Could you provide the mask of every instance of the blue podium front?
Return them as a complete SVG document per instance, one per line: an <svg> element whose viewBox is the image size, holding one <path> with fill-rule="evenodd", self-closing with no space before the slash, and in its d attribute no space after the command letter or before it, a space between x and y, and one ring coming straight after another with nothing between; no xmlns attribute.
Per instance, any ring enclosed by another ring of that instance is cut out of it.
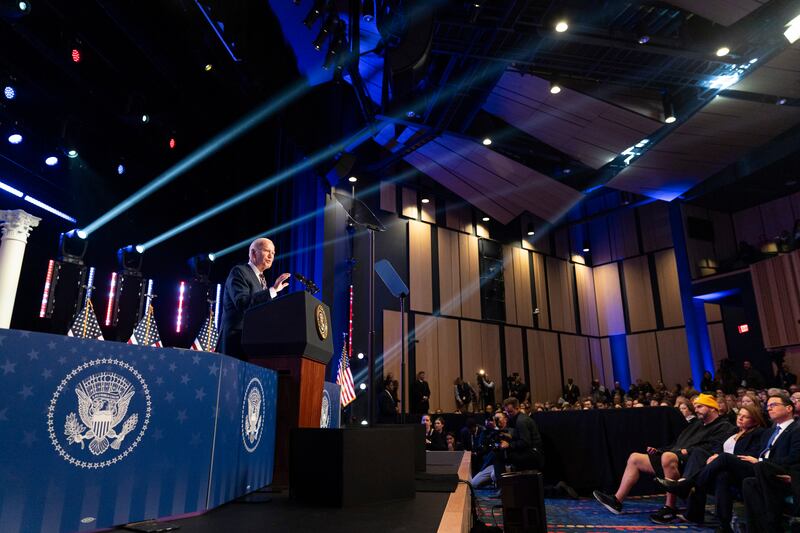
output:
<svg viewBox="0 0 800 533"><path fill-rule="evenodd" d="M276 373L218 354L177 349L145 347L14 330L0 330L0 430L4 435L0 443L0 532L93 530L140 520L201 512L271 483L274 459L276 391Z"/></svg>

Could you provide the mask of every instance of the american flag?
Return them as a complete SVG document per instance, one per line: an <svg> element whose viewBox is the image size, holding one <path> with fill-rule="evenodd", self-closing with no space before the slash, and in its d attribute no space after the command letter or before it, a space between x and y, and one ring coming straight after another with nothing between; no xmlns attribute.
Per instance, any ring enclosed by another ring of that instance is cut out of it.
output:
<svg viewBox="0 0 800 533"><path fill-rule="evenodd" d="M71 337L82 338L89 338L99 340L104 340L100 326L92 305L91 300L87 299L83 307L76 317L72 325L66 334Z"/></svg>
<svg viewBox="0 0 800 533"><path fill-rule="evenodd" d="M211 352L215 352L219 334L217 330L214 326L214 312L212 307L209 317L206 320L191 347L192 350Z"/></svg>
<svg viewBox="0 0 800 533"><path fill-rule="evenodd" d="M352 373L349 364L349 359L347 353L347 347L348 343L344 342L337 376L336 383L340 385L340 394L341 408L345 407L354 400L356 396Z"/></svg>
<svg viewBox="0 0 800 533"><path fill-rule="evenodd" d="M128 344L140 345L144 346L163 347L157 327L153 315L153 306L149 305L146 315L140 321L137 325L128 341Z"/></svg>

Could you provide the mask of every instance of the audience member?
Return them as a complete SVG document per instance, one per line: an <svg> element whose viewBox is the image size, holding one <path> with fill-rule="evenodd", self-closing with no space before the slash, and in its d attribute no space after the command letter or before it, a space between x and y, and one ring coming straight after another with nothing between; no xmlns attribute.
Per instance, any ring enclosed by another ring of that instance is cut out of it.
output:
<svg viewBox="0 0 800 533"><path fill-rule="evenodd" d="M617 493L611 496L600 491L594 491L594 497L611 512L618 514L622 511L623 501L643 473L662 478L678 479L682 468L691 451L695 448L701 448L709 452L713 450L733 432L733 427L719 416L719 407L715 399L709 395L699 395L694 399L695 413L700 423L689 424L681 433L673 444L663 448L647 447L646 453L631 453ZM657 523L668 523L675 519L677 514L675 494L668 494L663 508L651 516L651 520Z"/></svg>
<svg viewBox="0 0 800 533"><path fill-rule="evenodd" d="M425 441L426 449L430 449L432 443L431 438L433 431L433 429L430 415L424 414L421 418L421 423L425 428Z"/></svg>
<svg viewBox="0 0 800 533"><path fill-rule="evenodd" d="M688 379L686 385L684 389L683 395L690 399L700 394L694 387L694 383L692 379Z"/></svg>
<svg viewBox="0 0 800 533"><path fill-rule="evenodd" d="M473 456L482 462L479 471L472 479L470 483L474 487L481 486L490 482L496 485L494 460L501 439L505 438L510 440L511 436L511 430L507 428L507 416L502 410L498 410L494 416L493 420L487 420L486 428L481 434L481 444L477 451L473 451Z"/></svg>
<svg viewBox="0 0 800 533"><path fill-rule="evenodd" d="M696 419L694 411L694 407L692 403L684 398L684 399L677 401L677 405L679 410L684 417L687 422L690 422Z"/></svg>
<svg viewBox="0 0 800 533"><path fill-rule="evenodd" d="M454 382L454 388L456 404L456 413L468 412L473 398L474 392L468 382L463 381L462 377L457 377Z"/></svg>
<svg viewBox="0 0 800 533"><path fill-rule="evenodd" d="M425 379L425 371L421 371L417 373L417 379L412 383L410 392L411 400L410 409L411 407L411 413L418 414L428 413L429 409L429 402L431 391L428 383Z"/></svg>
<svg viewBox="0 0 800 533"><path fill-rule="evenodd" d="M718 383L713 377L710 371L706 370L703 375L703 378L701 382L701 392L706 393L715 393L719 387Z"/></svg>
<svg viewBox="0 0 800 533"><path fill-rule="evenodd" d="M481 438L481 434L483 430L483 427L477 423L475 418L470 417L466 421L466 425L460 430L458 438L462 450L471 451L475 450L478 448Z"/></svg>
<svg viewBox="0 0 800 533"><path fill-rule="evenodd" d="M740 383L742 387L753 389L761 389L766 385L763 377L759 371L752 367L750 360L743 360L743 370Z"/></svg>
<svg viewBox="0 0 800 533"><path fill-rule="evenodd" d="M792 386L797 384L797 376L791 372L786 362L782 362L779 366L776 375L776 379L778 386L786 390L790 390Z"/></svg>
<svg viewBox="0 0 800 533"><path fill-rule="evenodd" d="M786 394L768 397L767 407L770 418L774 424L760 454L756 457L750 456L741 458L752 464L754 474L743 480L743 493L747 514L748 533L772 533L780 530L785 497L791 494L791 485L778 476L790 475L790 468L800 465L800 427L794 420L794 405Z"/></svg>
<svg viewBox="0 0 800 533"><path fill-rule="evenodd" d="M429 449L432 451L447 451L447 445L445 429L445 424L443 418L437 417L434 422L433 431L430 437L431 444Z"/></svg>
<svg viewBox="0 0 800 533"><path fill-rule="evenodd" d="M495 384L484 371L480 371L476 377L479 389L480 397L480 408L483 409L486 405L495 403Z"/></svg>
<svg viewBox="0 0 800 533"><path fill-rule="evenodd" d="M503 402L503 407L508 419L508 427L513 429L511 440L500 440L500 451L505 451L505 453L496 453L495 458L495 479L499 479L500 474L504 471L506 464L510 465L516 470L541 469L544 463L544 457L542 451L542 440L535 422L530 417L519 410L519 402L518 398L508 397Z"/></svg>
<svg viewBox="0 0 800 533"><path fill-rule="evenodd" d="M577 401L580 396L580 390L578 386L574 384L573 379L571 377L567 379L567 384L563 386L563 391L562 396L564 400L570 403Z"/></svg>
<svg viewBox="0 0 800 533"><path fill-rule="evenodd" d="M455 435L451 432L447 432L446 437L446 451L459 451L463 450L460 443L457 442Z"/></svg>

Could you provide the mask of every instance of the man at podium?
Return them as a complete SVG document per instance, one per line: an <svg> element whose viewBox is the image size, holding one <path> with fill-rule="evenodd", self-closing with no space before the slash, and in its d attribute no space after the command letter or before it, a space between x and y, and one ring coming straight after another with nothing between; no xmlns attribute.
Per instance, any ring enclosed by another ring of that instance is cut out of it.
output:
<svg viewBox="0 0 800 533"><path fill-rule="evenodd" d="M234 266L226 280L223 299L223 312L221 322L221 330L219 352L241 359L246 361L246 356L242 347L242 331L245 312L251 305L275 298L279 292L288 286L289 273L282 273L270 288L263 273L271 267L275 256L275 247L272 241L266 238L258 238L252 242L249 248L249 263Z"/></svg>

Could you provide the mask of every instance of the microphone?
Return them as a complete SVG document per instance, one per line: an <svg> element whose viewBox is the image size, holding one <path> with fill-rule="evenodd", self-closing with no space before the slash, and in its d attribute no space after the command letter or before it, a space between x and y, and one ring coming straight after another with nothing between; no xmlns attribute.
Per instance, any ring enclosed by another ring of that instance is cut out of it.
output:
<svg viewBox="0 0 800 533"><path fill-rule="evenodd" d="M320 290L313 281L308 279L300 273L294 273L293 276L304 286L305 290L311 294L314 294Z"/></svg>

